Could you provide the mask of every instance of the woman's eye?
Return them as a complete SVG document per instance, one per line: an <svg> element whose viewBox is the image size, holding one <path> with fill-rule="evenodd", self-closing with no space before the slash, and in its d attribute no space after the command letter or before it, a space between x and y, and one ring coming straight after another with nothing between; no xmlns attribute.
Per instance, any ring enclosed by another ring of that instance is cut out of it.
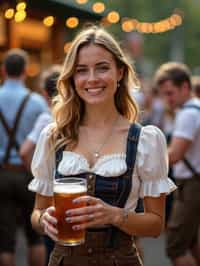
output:
<svg viewBox="0 0 200 266"><path fill-rule="evenodd" d="M102 66L98 68L98 70L104 72L102 71L106 71L110 68L107 66Z"/></svg>
<svg viewBox="0 0 200 266"><path fill-rule="evenodd" d="M84 73L88 70L86 69L77 69L76 72L79 73Z"/></svg>

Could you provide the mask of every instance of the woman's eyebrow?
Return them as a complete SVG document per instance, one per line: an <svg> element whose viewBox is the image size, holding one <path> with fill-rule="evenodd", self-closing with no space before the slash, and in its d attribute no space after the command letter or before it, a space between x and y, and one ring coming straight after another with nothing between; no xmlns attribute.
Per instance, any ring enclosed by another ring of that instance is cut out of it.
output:
<svg viewBox="0 0 200 266"><path fill-rule="evenodd" d="M85 64L77 64L76 67L87 67L87 65Z"/></svg>
<svg viewBox="0 0 200 266"><path fill-rule="evenodd" d="M95 65L100 65L105 64L109 65L109 62L107 61L103 61L99 62Z"/></svg>
<svg viewBox="0 0 200 266"><path fill-rule="evenodd" d="M105 64L109 65L109 62L107 61L101 61L95 64L96 66ZM76 68L79 67L86 67L89 65L85 64L78 64L77 63Z"/></svg>

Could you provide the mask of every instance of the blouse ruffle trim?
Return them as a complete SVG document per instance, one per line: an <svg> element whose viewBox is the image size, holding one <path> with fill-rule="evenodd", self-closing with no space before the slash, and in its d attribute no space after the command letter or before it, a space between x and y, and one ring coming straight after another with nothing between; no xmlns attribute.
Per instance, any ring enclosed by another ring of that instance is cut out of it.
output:
<svg viewBox="0 0 200 266"><path fill-rule="evenodd" d="M176 186L170 178L160 178L162 179L154 180L146 181L146 180L142 182L140 190L140 197L143 198L146 196L157 197L159 197L161 193L164 193L169 194L175 190L176 190L177 187Z"/></svg>
<svg viewBox="0 0 200 266"><path fill-rule="evenodd" d="M116 153L112 154L104 155L98 158L95 164L91 167L90 166L87 160L83 155L75 153L75 152L68 151L64 151L63 153L63 157L58 167L58 172L64 175L78 174L86 172L90 172L107 177L112 176L118 176L126 172L127 168L125 158L126 158L126 154L122 153Z"/></svg>
<svg viewBox="0 0 200 266"><path fill-rule="evenodd" d="M53 184L50 182L49 181L37 178L35 178L29 183L28 188L31 191L36 192L42 195L47 196L52 196L53 194Z"/></svg>

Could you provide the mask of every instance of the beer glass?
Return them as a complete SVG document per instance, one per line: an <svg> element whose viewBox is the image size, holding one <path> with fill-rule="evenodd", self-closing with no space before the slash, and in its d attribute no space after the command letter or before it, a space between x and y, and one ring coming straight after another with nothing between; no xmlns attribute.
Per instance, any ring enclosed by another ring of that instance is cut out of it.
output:
<svg viewBox="0 0 200 266"><path fill-rule="evenodd" d="M67 223L65 219L66 219L66 211L69 209L80 208L86 206L86 203L78 203L74 204L73 201L74 199L84 195L86 195L87 189L86 180L82 178L71 177L65 178L58 179L54 181L54 202L56 211L55 212L55 216L58 220L57 224L58 234L58 244L66 246L75 246L84 243L85 237L85 230L78 230L76 231L71 228L76 224L74 223Z"/></svg>

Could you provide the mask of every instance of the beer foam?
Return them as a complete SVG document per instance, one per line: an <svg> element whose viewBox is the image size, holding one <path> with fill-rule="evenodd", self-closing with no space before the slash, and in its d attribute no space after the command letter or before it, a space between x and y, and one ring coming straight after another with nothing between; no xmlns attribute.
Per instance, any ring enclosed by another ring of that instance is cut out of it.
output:
<svg viewBox="0 0 200 266"><path fill-rule="evenodd" d="M68 185L62 184L54 184L54 192L57 193L67 193L72 194L83 193L87 191L87 190L86 186L81 185L77 184L76 185L72 184L66 184Z"/></svg>

